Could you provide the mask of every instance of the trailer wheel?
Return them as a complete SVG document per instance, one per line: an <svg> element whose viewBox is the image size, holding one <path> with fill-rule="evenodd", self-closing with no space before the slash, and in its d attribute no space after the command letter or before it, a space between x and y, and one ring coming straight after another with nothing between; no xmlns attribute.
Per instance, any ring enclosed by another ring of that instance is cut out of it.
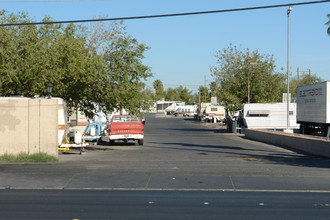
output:
<svg viewBox="0 0 330 220"><path fill-rule="evenodd" d="M138 140L138 144L142 146L143 144L143 139L139 139L141 140Z"/></svg>

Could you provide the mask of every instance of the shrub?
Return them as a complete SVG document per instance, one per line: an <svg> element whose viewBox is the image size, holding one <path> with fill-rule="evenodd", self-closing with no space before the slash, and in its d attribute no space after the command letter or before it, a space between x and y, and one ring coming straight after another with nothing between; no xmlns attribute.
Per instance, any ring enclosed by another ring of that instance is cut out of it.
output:
<svg viewBox="0 0 330 220"><path fill-rule="evenodd" d="M25 153L21 153L17 155L7 154L5 154L0 156L0 161L5 162L57 162L58 160L56 157L49 155L45 153L39 153L28 155L30 154Z"/></svg>

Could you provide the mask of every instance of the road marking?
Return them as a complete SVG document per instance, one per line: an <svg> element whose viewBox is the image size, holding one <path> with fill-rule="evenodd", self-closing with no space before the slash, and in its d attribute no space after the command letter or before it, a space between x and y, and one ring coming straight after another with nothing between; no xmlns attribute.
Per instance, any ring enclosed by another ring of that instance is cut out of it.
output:
<svg viewBox="0 0 330 220"><path fill-rule="evenodd" d="M230 181L232 185L233 189L237 189L236 188L233 181L231 176L229 176Z"/></svg>
<svg viewBox="0 0 330 220"><path fill-rule="evenodd" d="M149 186L150 181L152 176L152 173L149 177L145 187L146 188L150 187Z"/></svg>

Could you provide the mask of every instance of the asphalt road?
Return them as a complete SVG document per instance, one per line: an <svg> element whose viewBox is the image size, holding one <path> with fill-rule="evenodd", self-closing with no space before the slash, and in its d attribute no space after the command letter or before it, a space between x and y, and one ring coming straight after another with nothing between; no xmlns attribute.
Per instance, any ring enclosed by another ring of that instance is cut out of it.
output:
<svg viewBox="0 0 330 220"><path fill-rule="evenodd" d="M72 151L67 154L60 155L60 163L32 164L12 164L0 163L0 189L87 189L135 189L139 190L158 189L204 190L249 191L292 191L297 192L312 191L317 192L321 191L330 192L330 160L296 153L282 148L245 139L243 136L228 134L219 125L198 122L188 118L180 118L149 115L146 120L145 135L145 146L140 146L134 143L120 144L113 146L99 145L88 148L86 155L81 155L76 151Z"/></svg>
<svg viewBox="0 0 330 220"><path fill-rule="evenodd" d="M313 193L283 193L257 192L220 192L162 191L105 191L57 190L0 190L0 220L42 220L46 219L57 220L111 220L115 219L154 220L166 220L170 219L177 220L213 219L250 220L278 219L285 220L308 220L312 219L325 220L329 219L330 206L328 195Z"/></svg>
<svg viewBox="0 0 330 220"><path fill-rule="evenodd" d="M41 164L26 163L16 164L0 163L0 219L203 219L327 219L330 213L330 160L301 154L282 148L245 139L242 135L227 134L219 125L203 123L186 118L157 115L148 115L145 130L145 143L143 147L133 143L110 146L106 144L89 147L85 155L80 155L78 151L72 151L66 154L60 155L60 162Z"/></svg>

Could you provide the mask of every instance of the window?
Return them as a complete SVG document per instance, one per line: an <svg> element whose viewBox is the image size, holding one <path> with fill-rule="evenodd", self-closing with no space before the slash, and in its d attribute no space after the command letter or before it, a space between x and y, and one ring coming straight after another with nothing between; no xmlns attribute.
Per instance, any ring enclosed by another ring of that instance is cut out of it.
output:
<svg viewBox="0 0 330 220"><path fill-rule="evenodd" d="M268 110L249 110L247 113L247 117L268 117L270 113L270 111Z"/></svg>
<svg viewBox="0 0 330 220"><path fill-rule="evenodd" d="M134 116L116 116L115 118L114 116L113 122L119 123L124 122L139 122L138 117Z"/></svg>

